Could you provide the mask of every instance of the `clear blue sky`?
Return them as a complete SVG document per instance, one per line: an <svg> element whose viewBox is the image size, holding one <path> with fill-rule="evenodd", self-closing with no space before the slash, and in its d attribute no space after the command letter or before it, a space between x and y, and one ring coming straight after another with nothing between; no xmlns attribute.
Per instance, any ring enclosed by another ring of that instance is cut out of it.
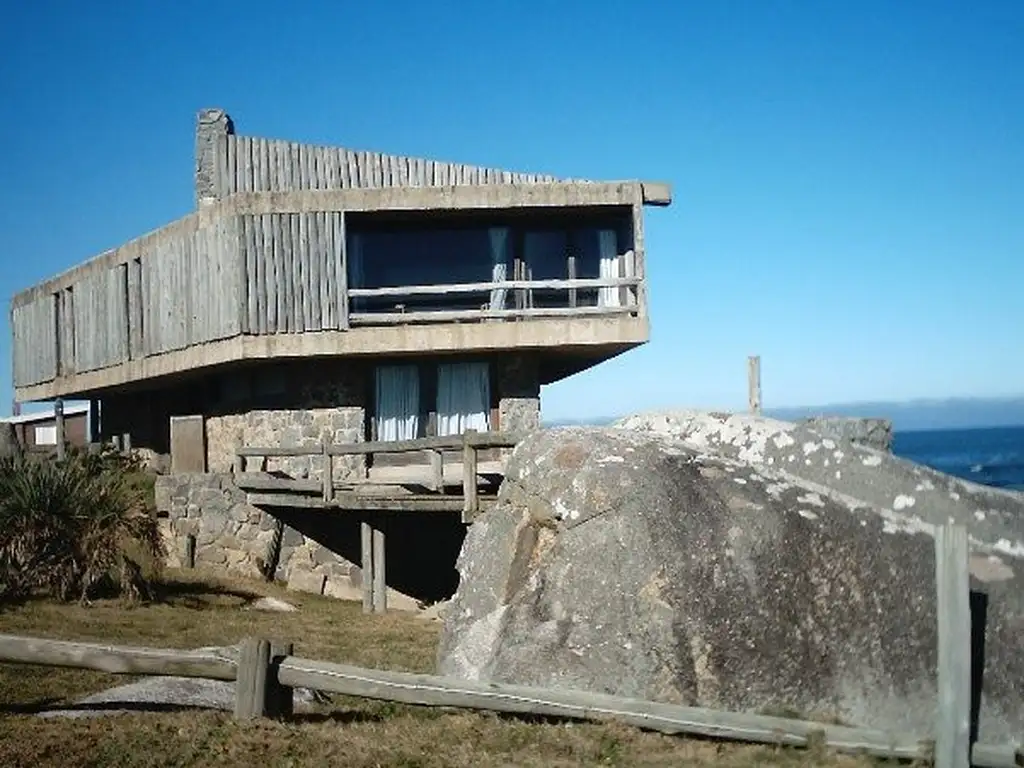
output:
<svg viewBox="0 0 1024 768"><path fill-rule="evenodd" d="M545 391L547 417L589 416L673 405L743 407L746 355L762 354L765 405L809 405L841 401L1024 394L1024 2L871 1L537 2L196 2L36 0L6 5L0 33L0 144L4 151L0 212L3 294L11 293L190 211L195 111L204 106L224 106L240 132L595 179L664 179L674 184L674 205L647 211L652 337L650 345ZM10 332L2 335L2 411L10 399Z"/></svg>

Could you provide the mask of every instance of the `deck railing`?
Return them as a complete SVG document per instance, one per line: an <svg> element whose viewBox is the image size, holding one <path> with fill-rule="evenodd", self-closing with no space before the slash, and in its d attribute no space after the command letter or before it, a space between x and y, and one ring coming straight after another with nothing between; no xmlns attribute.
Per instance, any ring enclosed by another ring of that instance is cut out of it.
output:
<svg viewBox="0 0 1024 768"><path fill-rule="evenodd" d="M524 438L520 434L467 430L463 435L431 437L391 441L372 441L338 444L323 441L319 447L246 446L240 445L235 450L234 473L243 475L248 469L246 459L259 458L259 470L263 471L267 459L274 458L323 456L323 478L319 483L323 501L327 503L335 502L334 459L338 457L389 454L423 453L428 457L430 469L430 484L434 492L441 492L444 487L444 451L461 451L462 461L463 521L469 523L479 513L480 507L478 468L478 451L496 448L513 448ZM290 486L291 490L306 491L313 487L308 481Z"/></svg>

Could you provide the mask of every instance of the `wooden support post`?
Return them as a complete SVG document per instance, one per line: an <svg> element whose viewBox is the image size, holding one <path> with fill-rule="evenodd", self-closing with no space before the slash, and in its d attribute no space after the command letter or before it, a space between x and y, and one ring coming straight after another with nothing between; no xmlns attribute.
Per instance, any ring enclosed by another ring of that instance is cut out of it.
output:
<svg viewBox="0 0 1024 768"><path fill-rule="evenodd" d="M479 509L477 467L477 449L469 440L465 440L463 448L463 488L464 502L462 519L463 523L470 523L476 515ZM475 434L475 430L467 430L466 437Z"/></svg>
<svg viewBox="0 0 1024 768"><path fill-rule="evenodd" d="M185 538L184 545L183 564L186 569L194 569L196 562L196 536L192 534L188 534Z"/></svg>
<svg viewBox="0 0 1024 768"><path fill-rule="evenodd" d="M965 526L950 523L937 529L935 539L938 633L938 720L936 724L935 768L968 768L970 760L971 668L971 630L968 533Z"/></svg>
<svg viewBox="0 0 1024 768"><path fill-rule="evenodd" d="M328 503L333 501L334 497L333 470L333 458L329 452L329 443L325 436L322 442L323 470L323 500Z"/></svg>
<svg viewBox="0 0 1024 768"><path fill-rule="evenodd" d="M373 552L372 557L373 577L372 581L373 597L373 612L382 614L387 612L386 558L385 553L385 533L382 522L378 522L373 531Z"/></svg>
<svg viewBox="0 0 1024 768"><path fill-rule="evenodd" d="M265 716L267 712L268 675L270 664L270 653L271 649L269 641L255 638L248 638L242 643L238 666L234 715L237 720L248 720Z"/></svg>
<svg viewBox="0 0 1024 768"><path fill-rule="evenodd" d="M369 523L364 520L361 524L361 578L363 613L369 613L373 612L373 554L372 529Z"/></svg>
<svg viewBox="0 0 1024 768"><path fill-rule="evenodd" d="M118 435L113 435L111 438L111 445L114 451L121 452L121 437Z"/></svg>
<svg viewBox="0 0 1024 768"><path fill-rule="evenodd" d="M66 449L65 440L65 429L64 408L63 399L57 398L54 403L55 433L56 431L56 451L57 459L60 460L64 458Z"/></svg>
<svg viewBox="0 0 1024 768"><path fill-rule="evenodd" d="M431 470L431 480L432 490L439 492L444 492L443 461L443 454L441 450L430 450L429 455Z"/></svg>
<svg viewBox="0 0 1024 768"><path fill-rule="evenodd" d="M570 254L567 258L567 276L569 280L575 280L577 277L577 272L576 257ZM577 291L574 287L568 290L568 306L571 308L575 308L578 302Z"/></svg>
<svg viewBox="0 0 1024 768"><path fill-rule="evenodd" d="M283 658L293 655L294 647L292 643L273 641L270 647L270 669L268 679L267 714L271 717L290 717L294 712L294 689L280 684L278 677L278 670Z"/></svg>
<svg viewBox="0 0 1024 768"><path fill-rule="evenodd" d="M89 401L89 414L88 418L89 426L89 435L88 440L89 444L99 443L101 439L101 430L100 415L99 400L93 399Z"/></svg>
<svg viewBox="0 0 1024 768"><path fill-rule="evenodd" d="M129 432L125 432L122 437L122 450L125 455L130 454L132 449L132 444L131 435Z"/></svg>
<svg viewBox="0 0 1024 768"><path fill-rule="evenodd" d="M750 412L755 415L761 415L762 411L762 401L760 363L760 356L750 356L748 359L748 402Z"/></svg>

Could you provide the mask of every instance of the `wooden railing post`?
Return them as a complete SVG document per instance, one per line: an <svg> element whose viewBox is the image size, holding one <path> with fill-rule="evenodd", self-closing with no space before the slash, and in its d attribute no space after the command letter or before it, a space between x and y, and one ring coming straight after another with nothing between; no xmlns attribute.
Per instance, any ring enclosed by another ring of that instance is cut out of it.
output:
<svg viewBox="0 0 1024 768"><path fill-rule="evenodd" d="M329 451L330 444L325 436L322 441L323 471L323 500L328 503L332 502L334 498L333 469L333 458Z"/></svg>
<svg viewBox="0 0 1024 768"><path fill-rule="evenodd" d="M431 481L433 490L439 492L444 491L443 460L443 454L441 450L430 450L429 455L431 470Z"/></svg>
<svg viewBox="0 0 1024 768"><path fill-rule="evenodd" d="M54 403L55 434L57 459L60 460L64 458L66 449L65 440L65 430L64 407L62 398L57 398Z"/></svg>
<svg viewBox="0 0 1024 768"><path fill-rule="evenodd" d="M268 680L270 669L271 647L269 641L255 638L247 638L242 644L239 658L236 685L236 695L234 713L235 718L239 720L247 720L266 716L268 712L267 706Z"/></svg>
<svg viewBox="0 0 1024 768"><path fill-rule="evenodd" d="M470 523L476 515L479 509L477 468L477 461L478 457L477 448L472 439L477 430L467 430L464 435L463 454L463 488L464 502L462 519L463 523Z"/></svg>
<svg viewBox="0 0 1024 768"><path fill-rule="evenodd" d="M935 538L938 631L938 719L936 723L935 768L968 768L970 761L971 669L971 630L968 533L965 526L950 523L937 528Z"/></svg>

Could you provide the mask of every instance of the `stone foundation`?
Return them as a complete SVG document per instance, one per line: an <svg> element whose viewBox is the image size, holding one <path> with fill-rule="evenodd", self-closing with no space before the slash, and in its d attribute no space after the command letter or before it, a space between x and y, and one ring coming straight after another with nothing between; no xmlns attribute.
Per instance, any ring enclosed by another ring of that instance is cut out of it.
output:
<svg viewBox="0 0 1024 768"><path fill-rule="evenodd" d="M498 396L498 418L500 430L504 432L526 432L539 429L541 425L540 408L540 385L536 357L509 354L496 359Z"/></svg>
<svg viewBox="0 0 1024 768"><path fill-rule="evenodd" d="M246 503L246 494L235 486L229 474L179 474L158 477L156 483L157 509L166 515L163 528L168 553L167 566L182 567L186 539L190 535L196 538L195 563L197 568L259 579L273 555L277 523L274 517ZM362 572L359 566L285 524L281 535L280 548L274 579L285 583L289 589L353 600L361 600ZM412 610L418 607L416 600L389 588L388 600L390 608Z"/></svg>

